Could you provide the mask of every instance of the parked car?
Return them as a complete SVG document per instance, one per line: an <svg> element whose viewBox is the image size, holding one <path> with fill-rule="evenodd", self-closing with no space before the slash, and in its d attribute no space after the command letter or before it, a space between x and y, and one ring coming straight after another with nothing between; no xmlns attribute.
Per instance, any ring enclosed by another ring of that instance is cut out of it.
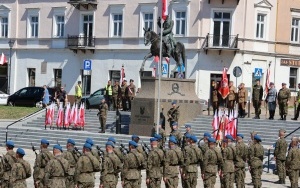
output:
<svg viewBox="0 0 300 188"><path fill-rule="evenodd" d="M86 99L86 109L97 108L98 108L101 102L101 101L104 97L104 93L105 89L103 88L102 88L98 90L93 93L89 96L83 96L81 100L81 102L83 102L84 103Z"/></svg>
<svg viewBox="0 0 300 188"><path fill-rule="evenodd" d="M7 104L7 100L9 96L9 95L1 91L0 92L0 105L4 105Z"/></svg>
<svg viewBox="0 0 300 188"><path fill-rule="evenodd" d="M42 100L44 88L42 87L26 87L19 90L13 94L8 97L7 101L7 105L12 106L33 106L33 107L37 106L37 103L40 103ZM53 88L48 88L49 93L50 97L50 102L54 101L54 97L55 89Z"/></svg>

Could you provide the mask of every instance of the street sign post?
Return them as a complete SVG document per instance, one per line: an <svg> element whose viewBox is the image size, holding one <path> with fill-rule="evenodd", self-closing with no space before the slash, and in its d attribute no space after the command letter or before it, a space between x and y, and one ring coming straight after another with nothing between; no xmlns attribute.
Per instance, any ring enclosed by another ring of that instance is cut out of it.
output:
<svg viewBox="0 0 300 188"><path fill-rule="evenodd" d="M86 109L86 97L87 81L87 76L90 75L91 75L92 69L92 61L90 60L84 60L83 63L83 74L85 79L84 80L84 92L85 98L84 102L85 103L84 105Z"/></svg>
<svg viewBox="0 0 300 188"><path fill-rule="evenodd" d="M262 68L255 68L254 72L254 76L256 79L260 79L262 76Z"/></svg>
<svg viewBox="0 0 300 188"><path fill-rule="evenodd" d="M237 88L237 78L241 76L242 75L242 71L241 67L237 66L235 66L233 70L233 74L236 78L236 90ZM238 103L237 103L235 108L238 109Z"/></svg>

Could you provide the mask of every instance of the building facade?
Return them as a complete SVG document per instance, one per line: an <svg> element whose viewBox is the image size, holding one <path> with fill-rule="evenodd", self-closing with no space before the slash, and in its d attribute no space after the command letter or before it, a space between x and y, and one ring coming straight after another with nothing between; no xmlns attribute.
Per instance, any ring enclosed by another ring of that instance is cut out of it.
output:
<svg viewBox="0 0 300 188"><path fill-rule="evenodd" d="M51 87L64 85L69 95L74 95L74 88L78 80L86 81L87 93L91 93L104 86L108 80L119 80L121 67L124 66L126 78L135 80L136 86L141 87L139 70L144 57L149 51L149 46L144 45L144 28L150 28L158 33L160 32L156 22L161 12L161 6L159 2L154 0L133 0L129 2L125 0L93 0L89 1L77 0L55 0L51 1L31 0L17 1L9 0L0 5L0 27L0 50L9 57L9 50L8 41L13 38L15 42L12 48L12 57L10 87L11 93L30 85L40 86L45 84ZM238 84L244 82L246 86L250 88L256 78L260 78L264 85L267 70L270 65L271 81L275 81L277 88L283 82L291 83L290 72L294 71L287 66L282 59L288 59L297 60L299 35L298 28L290 23L299 23L291 18L294 14L296 21L299 2L286 3L282 0L178 0L170 0L168 8L169 14L174 21L174 26L173 30L176 40L184 43L186 50L186 78L196 79L196 86L195 90L199 98L208 100L210 96L210 90L212 80L219 81L224 67L228 68L228 78ZM158 66L151 57L146 63L142 76L151 76L153 68ZM83 62L86 58L92 61L92 70L90 76L83 76ZM237 80L232 73L235 66L240 66L244 72ZM283 15L280 19L279 9L288 9L284 14L291 14L290 22L284 22L287 17ZM0 81L5 82L6 74L5 66L0 68ZM297 39L291 38L291 33L282 27L283 22L290 30L296 32ZM176 69L175 61L171 59L170 70ZM293 82L299 83L298 70ZM256 75L254 70L261 70L260 74Z"/></svg>

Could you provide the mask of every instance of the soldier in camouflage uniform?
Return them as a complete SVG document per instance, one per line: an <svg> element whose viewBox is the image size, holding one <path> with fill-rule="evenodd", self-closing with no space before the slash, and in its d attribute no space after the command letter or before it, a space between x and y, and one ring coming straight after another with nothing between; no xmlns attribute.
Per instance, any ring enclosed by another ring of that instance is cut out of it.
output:
<svg viewBox="0 0 300 188"><path fill-rule="evenodd" d="M127 81L128 80L124 79L121 86L121 93L122 103L122 107L123 111L127 111L128 109L127 110L127 105L126 101L127 103L126 93L126 89L128 85L127 86Z"/></svg>
<svg viewBox="0 0 300 188"><path fill-rule="evenodd" d="M156 137L158 144L158 148L164 150L164 144L162 136L160 134L156 134L155 132L154 137L155 139Z"/></svg>
<svg viewBox="0 0 300 188"><path fill-rule="evenodd" d="M13 164L17 162L16 155L17 154L13 151L14 147L14 142L12 141L7 141L6 144L6 149L7 153L3 156L2 160L3 170L3 175L4 176L0 177L1 186L0 187L3 188L8 188L9 186L9 181L11 177L11 172Z"/></svg>
<svg viewBox="0 0 300 188"><path fill-rule="evenodd" d="M209 148L208 143L208 139L211 138L211 134L207 132L203 134L203 139L202 141L198 143L198 147L201 149L202 153L203 157L204 156L206 152Z"/></svg>
<svg viewBox="0 0 300 188"><path fill-rule="evenodd" d="M164 151L158 147L158 142L157 138L151 138L150 141L151 145L151 149L148 155L147 161L146 174L146 183L148 188L160 188L161 186L161 180L163 176L162 174L162 170L164 159Z"/></svg>
<svg viewBox="0 0 300 188"><path fill-rule="evenodd" d="M248 148L244 142L243 141L244 136L241 134L237 134L237 135L236 154L234 162L235 168L235 177L236 187L239 188L245 188L245 166L247 159Z"/></svg>
<svg viewBox="0 0 300 188"><path fill-rule="evenodd" d="M233 188L234 186L234 173L235 171L234 162L236 154L236 149L233 142L234 142L234 138L230 135L226 135L226 139L223 140L224 144L224 149L222 149L223 162L222 167L222 171L221 176L220 178L222 183L222 187L227 188Z"/></svg>
<svg viewBox="0 0 300 188"><path fill-rule="evenodd" d="M188 133L191 137L193 134L193 132L191 130L191 125L189 124L187 124L185 125L186 131L183 136L182 141L182 148L188 145L187 138L186 134L187 135Z"/></svg>
<svg viewBox="0 0 300 188"><path fill-rule="evenodd" d="M118 180L118 175L121 170L122 166L122 164L119 158L114 152L114 143L110 141L109 140L106 144L106 154L103 161L102 165L102 169L100 179L100 188L116 188Z"/></svg>
<svg viewBox="0 0 300 188"><path fill-rule="evenodd" d="M52 187L61 188L65 188L66 186L66 179L67 179L70 166L68 161L67 160L63 158L62 153L63 151L61 146L59 145L54 145L53 148L53 152L54 158L50 160L47 164L45 168L45 179L44 177L45 186L48 188L54 188Z"/></svg>
<svg viewBox="0 0 300 188"><path fill-rule="evenodd" d="M121 95L121 88L119 84L119 81L115 80L114 87L113 85L112 92L113 104L114 110L117 110L119 107L119 103Z"/></svg>
<svg viewBox="0 0 300 188"><path fill-rule="evenodd" d="M279 108L279 113L281 117L280 120L286 120L286 117L288 113L288 104L291 97L290 89L286 88L286 83L282 83L282 88L279 90L277 100L278 100Z"/></svg>
<svg viewBox="0 0 300 188"><path fill-rule="evenodd" d="M263 94L263 88L260 84L260 80L258 79L257 78L256 83L253 87L252 92L252 98L253 106L255 109L255 115L254 119L260 119L261 110L261 106Z"/></svg>
<svg viewBox="0 0 300 188"><path fill-rule="evenodd" d="M285 137L285 130L281 129L279 131L279 138L276 143L275 145L274 156L276 160L276 168L278 172L279 180L275 183L280 184L285 184L286 172L285 166L287 147L288 149L288 145L284 137Z"/></svg>
<svg viewBox="0 0 300 188"><path fill-rule="evenodd" d="M182 152L178 146L177 148L177 141L175 137L174 136L170 136L169 141L169 148L165 153L165 158L163 174L163 178L165 185L166 188L176 188L178 185L179 166L182 165L184 160Z"/></svg>
<svg viewBox="0 0 300 188"><path fill-rule="evenodd" d="M46 187L44 180L45 176L45 168L47 164L50 160L54 158L53 154L47 149L49 145L49 141L45 139L41 139L40 152L38 155L36 155L35 163L33 169L33 176L34 182L36 187L42 188Z"/></svg>
<svg viewBox="0 0 300 188"><path fill-rule="evenodd" d="M229 84L229 93L227 99L228 114L233 113L234 113L234 108L237 94L236 91L236 89L233 84L233 81L230 81Z"/></svg>
<svg viewBox="0 0 300 188"><path fill-rule="evenodd" d="M211 100L212 105L213 109L213 115L214 115L219 112L219 98L218 85L217 83L213 83L212 87Z"/></svg>
<svg viewBox="0 0 300 188"><path fill-rule="evenodd" d="M177 141L177 145L180 147L181 147L182 139L182 135L180 131L178 129L178 123L176 122L174 122L172 126L172 130L170 134L170 137L173 136L175 137Z"/></svg>
<svg viewBox="0 0 300 188"><path fill-rule="evenodd" d="M95 158L96 156L96 158L99 162L101 160L97 150L96 148L93 148L94 144L94 142L91 138L87 138L86 141L86 143L90 144L92 146L91 153Z"/></svg>
<svg viewBox="0 0 300 188"><path fill-rule="evenodd" d="M179 105L178 107L176 106L177 102L175 101L173 101L172 104L172 109L171 107L167 113L168 118L168 122L169 120L171 130L173 130L172 127L173 129L173 124L174 122L178 122L180 113L179 109Z"/></svg>
<svg viewBox="0 0 300 188"><path fill-rule="evenodd" d="M204 188L214 188L214 186L216 182L216 176L219 170L219 175L221 175L221 167L223 163L222 154L215 148L216 144L216 140L212 137L208 139L209 147L204 156L203 167L202 171L201 169L202 178L204 182Z"/></svg>
<svg viewBox="0 0 300 188"><path fill-rule="evenodd" d="M182 181L184 182L183 187L188 188L195 188L197 187L198 169L198 164L203 162L203 156L201 151L197 145L196 146L197 141L197 137L193 135L191 135L188 140L189 144L190 145L185 146L184 151L184 162L182 176Z"/></svg>
<svg viewBox="0 0 300 188"><path fill-rule="evenodd" d="M85 143L83 147L83 154L79 159L76 165L75 170L76 168L75 175L75 185L79 188L94 188L95 186L95 172L99 172L101 169L99 160L95 157L93 155L91 152L92 151L92 147L89 143Z"/></svg>
<svg viewBox="0 0 300 188"><path fill-rule="evenodd" d="M299 89L297 93L297 97L294 103L297 105L296 113L293 119L292 117L292 120L297 120L299 116L300 108L300 83L298 83L298 89Z"/></svg>
<svg viewBox="0 0 300 188"><path fill-rule="evenodd" d="M129 141L129 148L130 152L125 156L123 168L121 173L121 177L122 183L123 188L140 188L141 186L140 182L141 176L141 169L144 169L146 166L146 164L144 156L135 149L139 146L138 145L135 141Z"/></svg>
<svg viewBox="0 0 300 188"><path fill-rule="evenodd" d="M97 114L99 119L100 125L101 132L100 130L99 133L105 133L106 128L106 124L108 109L109 108L104 98L101 100L101 104L99 106L98 110L98 114Z"/></svg>
<svg viewBox="0 0 300 188"><path fill-rule="evenodd" d="M298 188L299 175L300 165L300 150L298 147L298 142L299 142L298 138L293 138L291 144L291 148L288 153L286 160L286 167L291 184L291 188Z"/></svg>
<svg viewBox="0 0 300 188"><path fill-rule="evenodd" d="M70 187L71 188L75 187L75 182L74 177L76 164L80 156L78 152L74 149L75 145L75 141L72 139L68 139L67 142L67 146L66 144L67 151L63 152L63 158L67 160L68 161L70 166L68 174L69 175L66 180L66 187Z"/></svg>
<svg viewBox="0 0 300 188"><path fill-rule="evenodd" d="M253 144L249 147L248 154L248 163L252 177L252 181L254 188L260 188L262 187L261 178L263 167L263 161L264 151L263 147L260 142L262 141L260 137L256 134L254 137Z"/></svg>
<svg viewBox="0 0 300 188"><path fill-rule="evenodd" d="M25 152L22 148L18 148L16 152L16 156L17 162L13 164L11 172L10 185L10 187L15 188L26 188L27 186L26 179L30 177L31 177L31 167L29 163L23 159L24 154L25 156Z"/></svg>

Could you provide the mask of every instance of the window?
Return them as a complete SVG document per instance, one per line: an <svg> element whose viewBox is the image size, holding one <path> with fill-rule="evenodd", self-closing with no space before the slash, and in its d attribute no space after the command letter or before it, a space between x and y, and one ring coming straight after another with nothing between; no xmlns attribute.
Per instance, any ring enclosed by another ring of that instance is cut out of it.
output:
<svg viewBox="0 0 300 188"><path fill-rule="evenodd" d="M264 14L258 14L257 17L257 23L256 34L256 38L260 39L264 39L265 38L264 34L265 36L265 27L266 15Z"/></svg>
<svg viewBox="0 0 300 188"><path fill-rule="evenodd" d="M291 42L299 42L299 19L293 18L292 20L291 35Z"/></svg>
<svg viewBox="0 0 300 188"><path fill-rule="evenodd" d="M54 86L57 87L61 87L62 83L61 84L62 76L62 69L54 69Z"/></svg>
<svg viewBox="0 0 300 188"><path fill-rule="evenodd" d="M175 22L176 24L176 30L175 34L178 35L185 35L186 33L186 12L176 12Z"/></svg>
<svg viewBox="0 0 300 188"><path fill-rule="evenodd" d="M110 79L112 82L113 83L116 81L120 81L121 76L120 71L111 70L110 73Z"/></svg>
<svg viewBox="0 0 300 188"><path fill-rule="evenodd" d="M29 87L34 86L35 86L35 75L36 71L35 68L28 68L28 74L29 86L28 84Z"/></svg>
<svg viewBox="0 0 300 188"><path fill-rule="evenodd" d="M8 37L8 17L2 17L0 21L1 21L1 37L6 38Z"/></svg>
<svg viewBox="0 0 300 188"><path fill-rule="evenodd" d="M65 23L64 22L64 16L60 15L61 16L56 16L56 37L64 37L64 27Z"/></svg>
<svg viewBox="0 0 300 188"><path fill-rule="evenodd" d="M122 24L123 26L122 22L123 18L122 14L114 14L113 17L113 36L118 37L122 36Z"/></svg>
<svg viewBox="0 0 300 188"><path fill-rule="evenodd" d="M153 13L144 13L144 27L145 29L149 29L150 27L150 30L153 30Z"/></svg>
<svg viewBox="0 0 300 188"><path fill-rule="evenodd" d="M82 87L82 92L86 95L92 94L91 93L91 75L84 75L83 73L83 69L81 69L81 80L83 81L82 84L83 82Z"/></svg>
<svg viewBox="0 0 300 188"><path fill-rule="evenodd" d="M296 90L297 86L297 76L298 68L290 68L290 72L289 83L290 83L289 88L292 90Z"/></svg>
<svg viewBox="0 0 300 188"><path fill-rule="evenodd" d="M38 16L31 16L30 19L31 35L29 36L34 37L38 37L38 31L39 21Z"/></svg>
<svg viewBox="0 0 300 188"><path fill-rule="evenodd" d="M213 46L222 47L229 47L230 44L229 43L231 24L231 13L229 12L225 12L217 11L213 13Z"/></svg>

